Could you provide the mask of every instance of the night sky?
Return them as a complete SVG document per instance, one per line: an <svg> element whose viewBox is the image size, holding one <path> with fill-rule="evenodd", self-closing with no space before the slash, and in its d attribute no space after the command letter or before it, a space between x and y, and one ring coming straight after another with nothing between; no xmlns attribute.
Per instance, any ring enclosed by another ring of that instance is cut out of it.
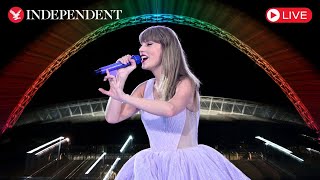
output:
<svg viewBox="0 0 320 180"><path fill-rule="evenodd" d="M284 106L288 107L292 106L285 95L266 73L244 54L226 42L207 32L187 26L166 23L161 25L166 25L176 31L181 40L182 45L187 55L191 69L198 76L202 83L201 90L201 94L205 96L210 96L231 98L256 101L264 103ZM126 54L138 54L139 44L138 37L139 33L147 27L156 24L144 24L124 28L108 34L91 43L74 55L59 69L50 78L38 91L27 107L26 109L45 105L92 98L105 97L97 90L100 86L108 89L108 85L102 81L103 77L94 75L94 70L100 67L114 62L120 57ZM228 1L222 1L246 13L255 19L261 22L290 43L313 62L316 67L320 67L318 62L316 53L318 48L317 42L320 23L319 12L314 10L319 4L302 1L258 1L250 0L245 3L241 2ZM2 44L6 44L13 48L9 48L2 53L1 67L9 62L12 57L23 48L25 44L29 42L46 29L53 22L30 23L17 25L7 22L4 17L8 16L2 7L1 11L1 22L6 26L0 28L4 38ZM266 21L265 16L265 11L270 7L285 6L299 6L316 7L313 9L313 20L307 24L271 24ZM65 9L72 7L74 9L91 3L83 0L76 4L67 4L60 1L50 2L42 2L32 1L24 2L20 1L6 2L2 2L4 7L12 6L15 3L34 8L45 7ZM143 71L140 66L130 75L125 88L125 92L130 93L141 82L152 77L152 73ZM32 31L26 31L27 26L32 27Z"/></svg>

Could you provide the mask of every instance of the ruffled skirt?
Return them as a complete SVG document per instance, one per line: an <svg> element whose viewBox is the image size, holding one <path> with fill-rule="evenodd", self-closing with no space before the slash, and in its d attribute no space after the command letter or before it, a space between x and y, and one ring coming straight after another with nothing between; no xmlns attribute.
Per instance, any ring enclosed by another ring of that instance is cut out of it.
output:
<svg viewBox="0 0 320 180"><path fill-rule="evenodd" d="M141 151L136 154L125 163L117 175L115 180L188 180L212 180L210 179L219 180L227 180L231 179L236 180L250 179L226 158L220 153L211 147L204 145L197 145L197 146L181 149L166 151L154 152L150 148Z"/></svg>

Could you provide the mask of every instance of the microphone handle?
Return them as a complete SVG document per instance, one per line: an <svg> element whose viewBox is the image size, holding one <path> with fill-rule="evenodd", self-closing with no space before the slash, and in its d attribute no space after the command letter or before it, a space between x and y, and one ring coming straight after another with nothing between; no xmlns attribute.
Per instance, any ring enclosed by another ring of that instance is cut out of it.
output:
<svg viewBox="0 0 320 180"><path fill-rule="evenodd" d="M130 65L131 64L130 62L126 64L122 64L121 62L117 62L111 65L106 66L101 68L102 71L105 71L106 74L106 70L109 70L109 72L120 69L120 68L124 68Z"/></svg>
<svg viewBox="0 0 320 180"><path fill-rule="evenodd" d="M126 64L122 64L121 62L117 62L115 63L114 63L110 65L102 67L96 70L95 71L96 75L102 75L106 74L106 70L109 70L109 72L120 69L120 68L124 68L131 65L131 63L130 62ZM140 64L141 62L141 57L138 55L133 55L131 58L135 60L136 64Z"/></svg>

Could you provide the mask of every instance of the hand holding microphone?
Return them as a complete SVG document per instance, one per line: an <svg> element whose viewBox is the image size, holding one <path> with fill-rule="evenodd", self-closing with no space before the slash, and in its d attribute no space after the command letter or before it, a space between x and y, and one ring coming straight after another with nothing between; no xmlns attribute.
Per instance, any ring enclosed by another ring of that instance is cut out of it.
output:
<svg viewBox="0 0 320 180"><path fill-rule="evenodd" d="M105 66L102 67L96 70L95 69L95 74L98 75L105 75L107 70L111 73L113 72L111 71L116 71L116 70L130 66L133 63L130 63L132 62L136 64L140 64L141 62L141 57L139 55L135 55L129 56L131 55L126 55L121 58L115 63ZM134 65L134 67L129 73L136 67ZM131 62L130 61L131 60Z"/></svg>
<svg viewBox="0 0 320 180"><path fill-rule="evenodd" d="M124 84L129 74L136 68L136 64L140 64L141 62L141 58L139 55L135 55L131 56L132 55L128 55L121 57L117 62L107 66L102 67L96 70L95 71L96 75L107 75L104 77L104 81L109 81L110 88L109 91L105 90L106 89L100 88L98 89L100 92L113 98L116 100L121 101L122 97L126 94L123 91Z"/></svg>

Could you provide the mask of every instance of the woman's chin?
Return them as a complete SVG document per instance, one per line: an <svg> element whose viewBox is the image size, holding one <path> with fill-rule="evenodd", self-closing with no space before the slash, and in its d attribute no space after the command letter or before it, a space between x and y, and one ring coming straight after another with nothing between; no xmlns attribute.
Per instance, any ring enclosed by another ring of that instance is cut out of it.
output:
<svg viewBox="0 0 320 180"><path fill-rule="evenodd" d="M149 70L147 66L144 64L142 64L141 68L144 70Z"/></svg>

